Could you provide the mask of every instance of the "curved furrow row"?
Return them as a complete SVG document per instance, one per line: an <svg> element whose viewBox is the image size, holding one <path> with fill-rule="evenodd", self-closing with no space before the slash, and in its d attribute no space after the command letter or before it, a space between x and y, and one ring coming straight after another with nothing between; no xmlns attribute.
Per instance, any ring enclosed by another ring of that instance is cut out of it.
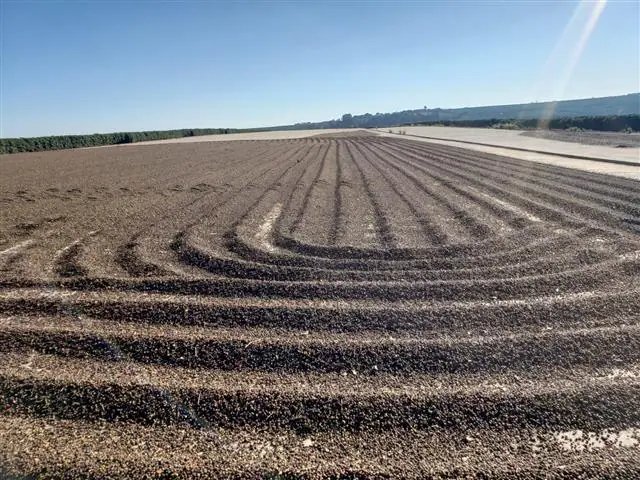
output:
<svg viewBox="0 0 640 480"><path fill-rule="evenodd" d="M534 180L539 178L566 184L567 177L571 177L571 185L585 192L591 192L601 194L607 197L633 203L637 197L637 188L636 181L578 170L498 156L493 154L476 152L472 153L464 149L453 147L443 147L437 144L428 144L428 152L435 155L449 156L454 153L476 163L480 166L492 168L500 168L505 172L505 165L509 171ZM423 142L416 142L410 141L406 143L406 147L416 153L425 153ZM380 143L395 144L392 142L382 141Z"/></svg>
<svg viewBox="0 0 640 480"><path fill-rule="evenodd" d="M305 188L305 193L311 189L312 183L308 184L304 183L303 178L313 175L315 164L319 163L322 167L331 147L322 145L313 147L300 159L295 163L302 164L302 169L296 169L297 180L290 182L283 178L279 179L276 187L281 187L282 192L273 202L265 195L261 196L232 226L232 231L239 237L237 229L245 223L245 229L249 225L259 224L268 213L264 211L259 211L261 204L263 210L271 211L274 205L278 205L279 212L269 225L269 243L273 243L272 232L275 236L282 229L281 225L284 220L292 217L294 212L293 203L295 198ZM314 179L319 175L320 169L314 174ZM276 190L273 186L268 192Z"/></svg>
<svg viewBox="0 0 640 480"><path fill-rule="evenodd" d="M391 150L384 150L390 157L399 162L403 169L408 175L412 174L411 170L417 170L420 174L431 175L436 175L441 179L450 184L461 181L482 191L488 191L497 196L497 198L504 199L525 211L533 214L546 222L560 225L564 227L575 228L585 226L563 210L552 205L543 204L534 196L529 196L522 195L522 189L518 188L514 191L503 187L501 182L494 181L494 177L488 175L480 168L470 170L456 167L456 163L431 162L423 156L408 154L396 146Z"/></svg>
<svg viewBox="0 0 640 480"><path fill-rule="evenodd" d="M379 190L380 184L371 179L365 172L361 165L362 159L361 154L354 143L350 142L345 142L346 148L349 155L366 193L368 201L371 205L373 212L373 222L368 225L369 229L374 230L379 243L379 249L384 250L398 248L398 240L397 235L401 232L394 232L391 226L392 221L388 209L388 204ZM383 184L383 192L387 194L392 193L385 189ZM352 212L351 215L357 217L359 212Z"/></svg>
<svg viewBox="0 0 640 480"><path fill-rule="evenodd" d="M388 228L376 202L366 178L356 162L348 141L343 141L337 155L338 168L336 178L335 217L336 235L334 244L336 251L348 252L352 248L360 247L378 250L389 245Z"/></svg>
<svg viewBox="0 0 640 480"><path fill-rule="evenodd" d="M342 210L342 190L344 186L343 179L341 156L341 148L342 144L338 143L336 150L336 158L335 179L333 189L333 196L332 221L330 230L327 236L327 244L334 246L337 244L342 232L344 231L344 227L341 222L343 221Z"/></svg>
<svg viewBox="0 0 640 480"><path fill-rule="evenodd" d="M299 330L341 330L349 332L366 330L409 331L431 329L442 332L457 331L473 335L489 328L511 329L525 327L577 328L595 326L626 324L630 318L637 320L640 307L639 287L638 282L610 292L579 292L520 299L499 300L490 297L482 300L457 300L449 302L401 301L384 303L375 298L344 300L269 298L246 295L234 281L213 285L209 282L191 281L156 282L141 279L135 284L118 281L102 281L91 291L78 291L73 281L65 281L49 291L32 284L29 288L4 290L0 295L0 307L6 314L17 315L27 314L76 316L82 319L106 319L119 318L143 323L229 327L263 327ZM167 290L178 293L163 293Z"/></svg>
<svg viewBox="0 0 640 480"><path fill-rule="evenodd" d="M157 263L146 261L137 250L155 238L155 246L165 246L168 241L167 231L167 226L183 216L189 216L188 212L198 209L199 210L211 202L213 197L215 202L221 202L229 196L243 189L244 185L235 186L230 183L226 183L212 191L205 191L185 205L173 206L165 211L156 219L148 220L143 228L139 228L127 241L119 247L116 260L121 268L132 276L153 276L170 274L170 271ZM239 178L255 172L256 168L254 162L259 159L263 164L266 172L269 167L271 161L277 158L278 151L271 153L269 149L256 145L243 157L232 157L219 168L237 168Z"/></svg>
<svg viewBox="0 0 640 480"><path fill-rule="evenodd" d="M303 201L303 205L293 222L290 233L305 242L313 240L322 244L334 243L337 227L336 198L336 174L339 142L329 142L327 153L320 162L319 169L316 176L308 188ZM286 230L282 230L281 235L287 235Z"/></svg>
<svg viewBox="0 0 640 480"><path fill-rule="evenodd" d="M612 375L620 365L640 364L640 318L627 317L620 324L583 328L551 328L515 329L493 328L475 336L455 331L444 333L425 325L424 329L395 332L364 331L350 334L317 331L307 332L236 327L232 328L186 326L179 330L163 324L142 326L137 322L79 319L68 317L47 320L40 317L0 317L0 353L33 353L81 359L87 358L118 362L125 358L142 364L175 366L233 371L348 373L360 376L376 376L380 374L441 373L535 372L542 368L565 370L577 367L609 368Z"/></svg>
<svg viewBox="0 0 640 480"><path fill-rule="evenodd" d="M147 263L163 265L171 265L178 264L173 268L186 273L197 274L202 271L197 268L192 271L188 267L193 266L197 267L200 261L197 257L199 249L193 249L187 246L187 239L193 236L197 237L202 234L212 240L211 245L226 251L224 235L229 222L235 221L235 217L225 217L229 211L236 212L246 208L244 205L251 196L264 194L263 182L267 181L270 188L274 188L277 182L296 165L293 161L299 153L308 152L311 147L304 145L289 151L274 151L273 164L269 164L262 169L250 171L239 186L215 204L206 204L198 205L196 210L189 211L181 228L175 228L175 219L170 217L166 222L174 227L164 234L160 245L157 238L149 238L149 244L140 255ZM151 245L157 247L152 250Z"/></svg>
<svg viewBox="0 0 640 480"><path fill-rule="evenodd" d="M419 248L425 245L424 228L425 222L421 223L414 205L403 195L398 195L398 189L384 176L376 169L355 141L354 147L359 162L367 162L364 169L363 164L358 167L364 176L366 170L372 194L375 199L381 220L378 229L386 234L385 248Z"/></svg>
<svg viewBox="0 0 640 480"><path fill-rule="evenodd" d="M637 279L637 272L640 267L640 255L634 255L628 258L621 256L613 260L608 260L586 266L580 265L578 269L520 277L461 280L408 282L403 280L398 281L356 282L340 282L326 283L322 281L297 282L293 285L283 282L262 282L258 280L232 279L213 279L201 288L207 293L225 296L230 295L261 296L277 298L308 299L328 299L339 296L345 299L355 299L374 298L391 301L402 300L412 300L449 301L457 299L470 300L485 298L489 295L493 299L513 299L543 295L562 294L618 287L622 285L633 285ZM184 251L185 260L199 264L206 268L209 264L209 254L195 246ZM174 282L166 282L167 288L176 288ZM159 280L158 285L162 289L163 282Z"/></svg>
<svg viewBox="0 0 640 480"><path fill-rule="evenodd" d="M269 251L271 243L270 234L282 207L282 202L295 187L289 181L291 177L304 175L310 161L317 157L322 147L310 146L304 152L301 162L294 162L288 157L281 170L277 171L273 177L262 177L262 184L253 189L250 196L246 192L217 207L210 220L198 223L178 236L172 245L182 262L207 269L215 273L224 274L224 270L218 271L216 260L231 255L242 255L249 249L241 234L250 229L246 236L250 246L254 242L260 243L260 247ZM262 222L267 217L263 226L255 223Z"/></svg>
<svg viewBox="0 0 640 480"><path fill-rule="evenodd" d="M442 222L446 225L454 220L459 223L461 227L468 231L469 239L482 239L490 236L500 230L500 226L494 226L494 231L486 224L482 214L474 210L472 214L468 209L469 205L460 205L459 199L449 197L451 192L441 187L439 182L428 181L424 176L414 175L402 168L399 164L387 164L403 175L417 187L426 195L446 210L446 216L442 217L437 217L433 220ZM441 228L448 228L445 226Z"/></svg>
<svg viewBox="0 0 640 480"><path fill-rule="evenodd" d="M310 163L309 167L301 177L295 188L285 204L283 208L283 214L279 217L274 229L277 237L285 233L289 235L294 235L300 225L300 223L310 207L310 203L312 198L312 194L317 187L328 160L331 160L331 155L336 145L334 141L330 141L322 144L324 148L321 152L320 161L316 158L315 161Z"/></svg>
<svg viewBox="0 0 640 480"><path fill-rule="evenodd" d="M375 157L365 156L369 163L387 183L392 191L397 195L416 218L422 228L424 236L433 245L439 245L450 243L453 239L457 238L464 233L464 228L453 232L449 231L452 226L448 225L446 230L435 222L434 218L442 217L445 213L432 203L422 201L423 193L415 184L406 182L406 178L402 177L400 182L397 179L397 174L384 168L384 164L381 166L374 162ZM419 201L411 201L411 198L421 199Z"/></svg>
<svg viewBox="0 0 640 480"><path fill-rule="evenodd" d="M516 176L505 173L503 169L493 169L468 162L459 156L448 157L453 161L450 168L464 168L466 173L476 172L483 177L491 178L491 181L530 195L534 195L555 206L560 206L574 216L591 219L597 216L599 222L616 227L636 218L640 212L637 205L614 203L610 206L597 203L592 196L582 195L568 188L548 187L536 184L541 182L533 181L525 176L518 178ZM423 163L428 163L430 168L437 168L435 160L441 164L441 160L430 159L424 155L415 157ZM577 202L576 198L588 198ZM622 213L617 212L621 209ZM566 193L557 193L561 191Z"/></svg>
<svg viewBox="0 0 640 480"><path fill-rule="evenodd" d="M136 251L137 247L149 232L164 219L180 217L184 211L224 195L231 189L231 185L211 171L194 179L189 169L183 169L177 175L173 171L171 176L160 178L162 187L157 188L159 193L145 200L145 209L140 209L128 196L124 204L115 206L115 210L120 228L113 230L113 218L107 218L107 223L96 223L96 229L102 233L90 242L82 242L82 247L78 252L75 261L88 276L108 276L153 275L170 273L159 266L146 263L139 258ZM224 155L214 149L191 163L191 168L207 171L220 154L220 168L225 169L241 167L246 170L255 168L254 161L264 158L269 149L257 144L249 146L245 156L223 149Z"/></svg>
<svg viewBox="0 0 640 480"><path fill-rule="evenodd" d="M68 219L47 223L50 206L16 202L16 210L0 221L0 269L0 354L0 476L66 478L285 478L634 477L640 473L640 240L632 226L640 211L640 183L436 145L370 136L355 131L300 139L127 147L69 152L68 184L88 178L85 189L102 193L101 205L75 226L81 200L71 200ZM0 181L3 196L12 188L29 192L29 173L20 173L15 187ZM107 170L119 188L105 189ZM118 185L130 176L140 187ZM141 167L129 159L149 158ZM89 176L86 164L102 173Z"/></svg>
<svg viewBox="0 0 640 480"><path fill-rule="evenodd" d="M506 172L500 164L480 162L463 151L457 160L463 159L470 164L481 167L488 171L505 173L512 178L530 183L534 185L559 191L596 204L604 205L608 208L622 212L636 217L640 214L637 203L637 191L627 191L622 194L616 194L615 189L610 185L606 188L594 188L589 184L583 185L583 183L572 180L569 185L566 181L566 175L532 175L529 169L522 170L514 169ZM415 149L416 152L429 155L426 150ZM429 153L433 155L443 155L436 150ZM453 158L445 154L444 158Z"/></svg>
<svg viewBox="0 0 640 480"><path fill-rule="evenodd" d="M481 380L473 374L405 375L401 378L392 375L360 376L357 381L344 375L316 373L305 375L247 372L240 376L227 372L216 372L125 362L104 363L100 361L69 359L46 355L0 354L0 385L5 394L0 399L3 412L20 415L155 425L180 424L197 428L247 426L290 429L300 434L340 430L346 432L397 430L431 430L437 428L449 430L483 429L500 431L505 429L545 427L550 428L596 429L619 428L640 422L640 411L634 408L640 391L640 379L632 376L613 376L606 370L573 368L568 375L555 370L553 377L533 373L526 375L522 373L517 383L513 383L509 374L482 374ZM32 369L21 368L25 361L31 361ZM57 394L57 402L49 400Z"/></svg>
<svg viewBox="0 0 640 480"><path fill-rule="evenodd" d="M486 224L488 229L495 233L499 232L503 234L513 228L523 228L531 224L530 219L500 206L487 201L468 191L455 185L456 184L444 177L435 176L431 173L429 178L433 180L432 184L441 185L464 199L470 200L473 203L464 205L468 209L472 207L478 211L477 216L482 219L481 221ZM371 157L378 158L380 162L385 162L378 152L372 148L368 152ZM403 171L404 175L408 172Z"/></svg>
<svg viewBox="0 0 640 480"><path fill-rule="evenodd" d="M148 199L144 210L132 208L130 197L125 197L126 202L114 206L121 228L117 230L112 229L113 222L111 218L97 220L90 225L101 235L94 235L90 232L74 240L56 252L55 256L60 257L59 252L66 252L65 258L54 258L54 263L63 260L61 265L53 269L73 275L108 276L127 276L131 274L153 274L162 273L163 269L138 262L134 249L142 232L141 225L153 225L161 215L176 215L183 209L207 197L215 196L225 191L227 187L218 183L216 178L209 175L200 179L199 183L186 187L189 183L190 172L184 172L177 176L162 178L163 182L151 199ZM265 152L264 148L258 150L257 144L250 153L261 155ZM195 164L201 168L207 168L209 163L204 159ZM230 165L237 160L232 157L223 165ZM173 204L167 209L167 201L170 197ZM72 269L66 268L70 263L75 265ZM137 229L136 233L132 234L130 228ZM171 186L167 189L167 182Z"/></svg>

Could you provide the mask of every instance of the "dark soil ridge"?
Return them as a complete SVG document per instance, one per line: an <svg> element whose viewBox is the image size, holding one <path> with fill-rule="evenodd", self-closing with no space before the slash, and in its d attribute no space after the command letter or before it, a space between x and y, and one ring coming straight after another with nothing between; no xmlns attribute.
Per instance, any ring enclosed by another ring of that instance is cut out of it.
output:
<svg viewBox="0 0 640 480"><path fill-rule="evenodd" d="M377 282L324 282L316 281L289 283L283 282L237 279L227 279L193 282L189 284L197 289L192 292L223 297L245 297L249 296L275 298L306 299L326 299L341 298L346 300L375 299L390 301L411 300L428 300L437 302L450 301L474 301L486 299L489 291L492 300L507 300L546 295L574 293L604 289L621 285L633 286L637 279L637 273L640 269L640 260L634 253L633 257L616 259L561 272L515 278L511 278L412 282L399 281ZM148 291L167 291L161 280L155 284L148 282ZM167 281L166 286L176 285L180 288L181 282ZM101 279L94 279L93 283L87 280L86 285L101 283ZM189 286L188 281L181 284Z"/></svg>
<svg viewBox="0 0 640 480"><path fill-rule="evenodd" d="M436 329L528 325L552 326L569 325L577 327L598 326L598 322L630 316L635 319L640 308L640 296L637 288L626 291L594 294L571 294L563 296L533 297L526 300L447 302L436 302L420 305L371 302L317 301L257 298L253 301L247 298L202 297L203 286L199 283L189 285L193 296L150 294L149 281L140 280L138 284L140 293L113 292L116 283L102 284L105 289L90 291L76 289L78 283L65 282L64 287L76 291L36 290L0 292L0 308L3 313L15 315L40 314L86 316L93 318L118 319L152 323L182 325L240 326L294 329L310 329L346 331L378 330L407 331L429 327ZM158 291L162 285L153 285Z"/></svg>
<svg viewBox="0 0 640 480"><path fill-rule="evenodd" d="M264 374L243 384L233 376L208 375L203 371L190 373L177 367L172 368L131 366L124 362L109 364L32 356L5 357L0 372L0 387L4 393L0 404L3 411L16 415L116 422L132 422L151 425L184 423L194 428L253 426L290 429L299 434L337 430L351 432L397 429L429 430L434 428L455 430L517 428L605 429L640 423L640 413L635 407L640 389L639 379L596 377L592 371L580 374L574 369L571 380L551 371L540 377L523 378L515 384L504 384L508 377L486 378L486 385L476 385L477 379L453 376L442 380L446 387L432 387L437 378L406 377L407 385L382 375L359 380L339 375L326 378L322 375L296 379ZM34 364L34 368L15 371L15 367L26 360Z"/></svg>
<svg viewBox="0 0 640 480"><path fill-rule="evenodd" d="M4 417L0 423L0 433L12 447L6 454L6 465L3 474L38 477L74 479L121 479L134 477L191 479L212 477L237 479L276 478L299 479L379 479L401 477L411 479L475 478L524 479L543 477L550 470L555 478L635 478L639 472L634 449L604 448L584 450L563 450L554 430L532 429L519 436L484 430L470 430L462 433L405 431L401 437L392 432L370 434L336 435L331 432L300 436L286 430L264 430L248 428L224 429L185 429L179 426L156 427L61 420L47 420L24 417ZM36 458L28 454L37 446L40 455ZM592 432L596 438L606 438L606 432ZM95 453L90 458L82 454L88 449ZM25 431L32 433L27 439L20 434ZM384 466L376 461L385 457Z"/></svg>
<svg viewBox="0 0 640 480"><path fill-rule="evenodd" d="M440 181L448 181L447 177L436 175L432 171L441 171L465 181L475 183L478 178L492 178L482 185L501 195L501 198L522 198L522 192L527 193L529 198L540 199L551 205L551 209L538 207L539 212L533 212L542 214L547 213L558 212L557 205L561 206L564 218L581 218L594 220L604 225L620 228L624 228L624 224L620 222L621 217L615 206L601 205L594 203L583 204L572 199L577 193L572 191L570 196L556 194L556 188L552 191L536 185L534 189L531 185L531 179L526 182L507 179L502 170L492 172L484 166L474 165L465 166L464 172L456 167L443 167L441 161L442 154L438 156L438 164L426 156L415 157L422 165L418 165L395 154L389 153L392 157L400 161L405 165L412 167ZM497 186L501 184L514 188L519 192L516 196L504 188ZM631 217L637 216L640 211L636 204L632 211ZM534 203L525 199L519 203L525 203L535 207ZM452 156L451 159L459 160L457 156ZM469 175L474 172L474 176ZM433 157L433 154L427 154Z"/></svg>
<svg viewBox="0 0 640 480"><path fill-rule="evenodd" d="M89 326L83 321L69 322L62 327L59 320L52 326L43 326L41 317L13 323L5 321L0 323L0 352L15 352L49 354L64 357L120 361L124 359L141 363L232 371L301 372L338 373L355 371L360 375L423 373L486 373L510 371L534 371L541 368L558 369L584 366L613 368L640 362L637 346L640 342L640 330L638 326L619 325L578 330L536 329L514 333L497 332L494 336L480 334L476 336L447 335L442 338L421 339L427 332L411 332L413 336L394 337L366 334L341 337L315 335L315 331L294 335L281 334L271 337L267 331L253 334L251 329L236 334L209 330L190 336L176 334L174 329L157 327L147 324L133 324L103 321ZM633 323L634 319L630 317L626 320Z"/></svg>
<svg viewBox="0 0 640 480"><path fill-rule="evenodd" d="M437 145L351 133L306 139L150 146L30 155L6 161L12 184L0 179L1 198L23 191L0 222L0 269L0 472L13 476L47 475L53 478L194 477L256 478L281 474L293 478L565 477L590 476L628 478L638 471L637 443L621 444L610 436L638 430L640 343L640 182ZM577 436L567 448L557 435L575 435L575 429L605 438L582 448ZM72 198L47 197L47 203L32 195L36 184L41 191L74 191ZM37 219L56 217L62 220L47 225Z"/></svg>

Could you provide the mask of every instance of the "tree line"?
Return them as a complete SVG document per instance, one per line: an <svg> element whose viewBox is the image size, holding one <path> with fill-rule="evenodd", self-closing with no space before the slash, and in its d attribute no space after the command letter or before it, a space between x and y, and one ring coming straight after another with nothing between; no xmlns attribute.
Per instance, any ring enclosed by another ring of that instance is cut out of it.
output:
<svg viewBox="0 0 640 480"><path fill-rule="evenodd" d="M67 148L98 147L104 145L115 145L173 138L192 137L196 136L245 132L257 132L273 130L297 130L303 128L369 128L382 126L379 122L372 121L375 117L369 114L358 116L345 114L342 118L328 123L284 125L276 127L241 129L219 128L195 128L176 130L155 130L140 132L96 133L89 135L61 135L46 137L16 138L0 138L0 154L27 152L39 152L47 150L58 150ZM408 122L382 122L383 126L414 125L434 125L488 128L510 128L523 130L539 128L554 129L577 129L616 132L640 132L640 114L631 115L601 115L566 117L556 117L546 120L538 118L494 118L455 120L435 119L427 121L423 119L413 119Z"/></svg>
<svg viewBox="0 0 640 480"><path fill-rule="evenodd" d="M489 128L538 129L536 128L552 129L577 129L599 131L606 131L621 132L619 131L635 132L640 131L640 115L612 115L610 116L590 116L572 117L552 118L548 120L530 119L495 119L444 121L435 121L406 124L404 125L449 126L466 127Z"/></svg>
<svg viewBox="0 0 640 480"><path fill-rule="evenodd" d="M48 136L42 137L0 139L0 153L5 154L12 153L29 152L99 146L134 143L143 141L156 140L215 134L224 134L233 133L245 130L218 128L205 128L201 129L185 129L158 131L124 132L101 134L75 135Z"/></svg>

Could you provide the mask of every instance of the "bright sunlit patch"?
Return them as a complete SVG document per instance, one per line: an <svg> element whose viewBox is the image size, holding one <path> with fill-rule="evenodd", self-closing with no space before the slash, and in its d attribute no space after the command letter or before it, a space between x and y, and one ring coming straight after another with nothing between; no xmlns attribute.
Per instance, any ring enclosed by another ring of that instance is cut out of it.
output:
<svg viewBox="0 0 640 480"><path fill-rule="evenodd" d="M609 429L598 433L594 432L587 432L580 430L574 430L554 433L554 439L564 451L590 451L607 447L620 448L638 447L639 443L638 439L640 434L640 429L636 428L629 428L624 430L616 431Z"/></svg>
<svg viewBox="0 0 640 480"><path fill-rule="evenodd" d="M537 92L556 99L563 98L568 84L590 38L606 5L607 0L581 0L576 7L572 16L567 24L546 63L541 76L542 78ZM556 103L552 102L545 109L537 127L542 128L554 114L556 107Z"/></svg>

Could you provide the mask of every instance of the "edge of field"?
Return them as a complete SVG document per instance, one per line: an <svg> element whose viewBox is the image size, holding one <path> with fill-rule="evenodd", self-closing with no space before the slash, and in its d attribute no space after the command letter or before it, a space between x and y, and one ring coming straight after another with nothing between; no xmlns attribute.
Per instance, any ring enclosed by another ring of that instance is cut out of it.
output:
<svg viewBox="0 0 640 480"><path fill-rule="evenodd" d="M459 130L470 134L464 138L459 138L461 132L457 132L447 139L448 128L444 127L407 127L404 134L386 131L376 130L379 135L398 138L409 138L413 140L437 144L461 147L467 149L541 163L640 180L640 148L625 148L623 156L613 147L608 147L585 145L542 139L537 139L536 148L527 148L516 145L520 131L501 131L495 132L488 129L469 129L454 127ZM432 136L427 134L432 132L421 132L420 128L442 128L442 136ZM596 149L599 157L581 155L581 150L586 149ZM488 135L496 138L478 138L478 130L488 130ZM634 154L638 161L634 162Z"/></svg>

